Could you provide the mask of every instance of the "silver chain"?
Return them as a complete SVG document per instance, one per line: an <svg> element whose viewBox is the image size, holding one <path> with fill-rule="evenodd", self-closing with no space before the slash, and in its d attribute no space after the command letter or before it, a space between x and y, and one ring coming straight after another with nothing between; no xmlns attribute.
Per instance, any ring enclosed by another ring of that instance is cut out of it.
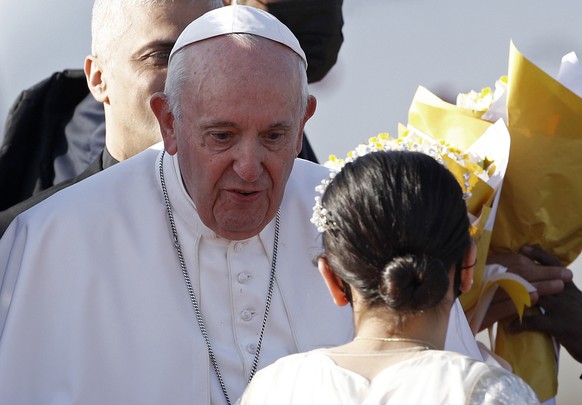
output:
<svg viewBox="0 0 582 405"><path fill-rule="evenodd" d="M181 269L200 330L207 347L209 358L213 367L227 404L231 405L230 399L215 356L202 316L199 306L190 278L182 252L173 215L164 177L163 164L165 150L162 152L159 164L159 170L161 185L169 221L173 237L173 243L176 249L177 254ZM280 221L280 209L276 216L272 263L271 268L264 316L258 341L257 347L253 361L248 382L250 382L256 372L258 366L264 333L272 300L276 269L278 244Z"/></svg>

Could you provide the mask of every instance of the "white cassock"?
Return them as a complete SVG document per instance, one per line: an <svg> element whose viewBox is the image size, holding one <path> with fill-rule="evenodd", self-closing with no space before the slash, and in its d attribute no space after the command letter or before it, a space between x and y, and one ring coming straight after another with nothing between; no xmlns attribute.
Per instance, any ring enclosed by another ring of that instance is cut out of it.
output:
<svg viewBox="0 0 582 405"><path fill-rule="evenodd" d="M158 167L160 150L153 148L58 193L18 217L0 240L0 403L111 404L221 404L225 403L192 307L173 242L163 198ZM163 161L164 173L185 261L222 375L232 403L242 394L249 376L264 313L273 248L274 220L257 236L245 241L226 241L202 224L182 183L176 159L166 154ZM353 339L350 307L335 307L313 262L321 250L319 234L310 222L316 187L327 174L326 168L297 159L282 201L275 288L259 361L259 369L288 354L341 344ZM462 313L454 312L449 330L455 334L455 345L446 347L479 357L477 347Z"/></svg>

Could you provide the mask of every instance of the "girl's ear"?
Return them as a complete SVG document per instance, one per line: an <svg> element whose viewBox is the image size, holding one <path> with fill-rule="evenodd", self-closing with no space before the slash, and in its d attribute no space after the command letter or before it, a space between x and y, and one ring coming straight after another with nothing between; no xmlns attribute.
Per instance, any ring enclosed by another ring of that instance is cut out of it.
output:
<svg viewBox="0 0 582 405"><path fill-rule="evenodd" d="M318 260L318 268L334 301L335 304L339 306L346 306L349 302L344 291L343 284L340 278L334 273L325 257L320 257Z"/></svg>
<svg viewBox="0 0 582 405"><path fill-rule="evenodd" d="M460 276L460 284L459 289L464 293L469 291L472 287L473 281L474 266L476 262L477 253L477 249L476 245L473 241L470 248L467 252L464 257Z"/></svg>

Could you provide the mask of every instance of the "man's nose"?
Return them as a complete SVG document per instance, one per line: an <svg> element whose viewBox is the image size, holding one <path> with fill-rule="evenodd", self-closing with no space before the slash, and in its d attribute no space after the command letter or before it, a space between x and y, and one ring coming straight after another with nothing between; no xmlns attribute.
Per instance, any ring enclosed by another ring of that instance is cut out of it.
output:
<svg viewBox="0 0 582 405"><path fill-rule="evenodd" d="M239 144L236 150L236 154L234 165L233 164L234 170L240 178L248 182L253 182L259 179L263 171L263 163L265 151L263 146L256 140L245 140Z"/></svg>

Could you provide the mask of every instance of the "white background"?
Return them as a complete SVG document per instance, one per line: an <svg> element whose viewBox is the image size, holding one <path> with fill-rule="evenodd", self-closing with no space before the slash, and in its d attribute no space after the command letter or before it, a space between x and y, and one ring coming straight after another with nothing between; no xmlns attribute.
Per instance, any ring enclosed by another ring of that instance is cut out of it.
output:
<svg viewBox="0 0 582 405"><path fill-rule="evenodd" d="M381 132L395 133L398 122L406 123L407 111L417 86L421 85L445 98L455 97L458 93L493 85L496 79L507 72L509 45L511 38L522 53L552 76L556 76L561 56L574 50L582 60L582 2L578 0L495 0L483 1L459 0L344 0L345 38L337 64L322 82L312 85L311 89L318 99L318 108L315 116L308 124L307 133L321 161L332 153L341 156L369 137ZM0 124L2 128L8 108L20 91L47 77L56 70L82 67L84 58L90 49L90 0L1 0L0 5ZM579 404L582 392L581 367L562 350L558 404ZM582 286L582 259L573 264L577 283Z"/></svg>

